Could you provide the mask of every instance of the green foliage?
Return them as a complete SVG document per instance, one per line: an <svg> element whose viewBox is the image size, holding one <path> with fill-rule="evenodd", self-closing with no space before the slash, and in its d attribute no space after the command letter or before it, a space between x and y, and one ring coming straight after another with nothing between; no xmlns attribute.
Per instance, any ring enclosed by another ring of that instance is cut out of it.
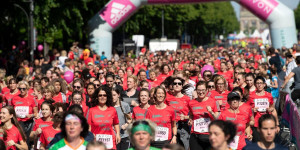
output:
<svg viewBox="0 0 300 150"><path fill-rule="evenodd" d="M211 42L214 35L225 34L238 30L239 26L232 7L229 2L222 2L218 3L191 4L185 5L152 5L144 6L125 23L117 32L122 33L121 29L124 29L128 37L134 34L142 34L146 36L146 38L156 38L161 37L161 20L162 10L164 10L165 22L165 33L168 38L180 38L183 33L187 32L192 37L194 44L199 44ZM68 48L70 46L70 42L77 40L83 43L87 42L88 37L87 28L87 21L98 12L110 0L101 0L97 1L93 0L35 0L34 20L38 35L38 43L46 42L52 47ZM19 37L15 40L22 40L27 39L27 28L28 24L27 19L21 11L13 6L14 3L18 3L29 12L29 3L19 0L9 0L8 5L4 5L0 17L1 21L0 26L1 33L10 33L11 37Z"/></svg>
<svg viewBox="0 0 300 150"><path fill-rule="evenodd" d="M183 33L186 32L191 35L193 40L193 44L201 44L211 42L211 37L222 34L226 35L235 31L239 30L239 24L236 17L232 7L229 2L221 2L219 3L210 3L179 5L151 5L142 7L141 9L124 24L127 34L142 34L149 38L156 38L161 37L161 22L162 10L164 10L165 24L165 33L168 38L180 38Z"/></svg>
<svg viewBox="0 0 300 150"><path fill-rule="evenodd" d="M297 9L294 10L295 16L296 27L298 31L300 28L300 4L297 8Z"/></svg>

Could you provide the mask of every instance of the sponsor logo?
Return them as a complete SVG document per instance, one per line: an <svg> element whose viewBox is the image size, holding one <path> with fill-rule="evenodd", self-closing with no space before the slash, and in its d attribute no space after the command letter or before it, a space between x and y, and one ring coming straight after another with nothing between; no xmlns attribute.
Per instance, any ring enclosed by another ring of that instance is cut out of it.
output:
<svg viewBox="0 0 300 150"><path fill-rule="evenodd" d="M152 118L156 118L163 117L161 115L152 115Z"/></svg>
<svg viewBox="0 0 300 150"><path fill-rule="evenodd" d="M236 118L226 117L226 120L231 121L232 120L236 120Z"/></svg>
<svg viewBox="0 0 300 150"><path fill-rule="evenodd" d="M106 9L101 10L100 13L101 18L111 25L114 28L125 18L133 12L136 8L130 0L113 0L104 8Z"/></svg>
<svg viewBox="0 0 300 150"><path fill-rule="evenodd" d="M50 125L39 125L39 128L48 127Z"/></svg>
<svg viewBox="0 0 300 150"><path fill-rule="evenodd" d="M140 113L136 113L136 116L144 116L144 114Z"/></svg>
<svg viewBox="0 0 300 150"><path fill-rule="evenodd" d="M176 101L170 101L170 104L178 104L178 102Z"/></svg>
<svg viewBox="0 0 300 150"><path fill-rule="evenodd" d="M223 96L215 96L215 99L219 99L223 98Z"/></svg>
<svg viewBox="0 0 300 150"><path fill-rule="evenodd" d="M16 102L16 104L23 104L23 102Z"/></svg>
<svg viewBox="0 0 300 150"><path fill-rule="evenodd" d="M200 106L198 107L193 107L193 110L203 109L204 108Z"/></svg>
<svg viewBox="0 0 300 150"><path fill-rule="evenodd" d="M103 115L94 115L94 118L103 118L105 116Z"/></svg>

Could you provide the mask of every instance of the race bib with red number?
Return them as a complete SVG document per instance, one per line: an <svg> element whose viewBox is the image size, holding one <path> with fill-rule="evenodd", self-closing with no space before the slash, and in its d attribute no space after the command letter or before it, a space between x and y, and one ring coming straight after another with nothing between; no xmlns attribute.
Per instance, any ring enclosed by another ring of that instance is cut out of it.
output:
<svg viewBox="0 0 300 150"><path fill-rule="evenodd" d="M112 135L102 134L97 134L96 137L96 141L100 141L104 143L105 144L107 149L112 149L113 147L113 140Z"/></svg>
<svg viewBox="0 0 300 150"><path fill-rule="evenodd" d="M168 140L169 130L167 127L156 127L155 141L164 141Z"/></svg>
<svg viewBox="0 0 300 150"><path fill-rule="evenodd" d="M194 120L194 130L195 132L204 133L208 132L208 125L209 125L211 121L210 118L202 118Z"/></svg>
<svg viewBox="0 0 300 150"><path fill-rule="evenodd" d="M265 112L268 107L269 109L269 102L267 98L262 98L264 99L256 99L254 100L255 104L255 108L258 108L258 111L261 112Z"/></svg>
<svg viewBox="0 0 300 150"><path fill-rule="evenodd" d="M29 113L29 106L17 106L16 105L15 110L17 117L22 118L26 118L26 117Z"/></svg>

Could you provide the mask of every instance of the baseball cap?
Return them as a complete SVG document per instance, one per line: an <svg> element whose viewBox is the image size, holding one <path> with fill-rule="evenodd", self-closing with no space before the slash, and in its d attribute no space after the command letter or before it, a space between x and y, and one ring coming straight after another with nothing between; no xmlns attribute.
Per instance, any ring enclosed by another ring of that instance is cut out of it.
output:
<svg viewBox="0 0 300 150"><path fill-rule="evenodd" d="M227 101L236 100L240 100L240 95L236 92L230 92L227 97Z"/></svg>

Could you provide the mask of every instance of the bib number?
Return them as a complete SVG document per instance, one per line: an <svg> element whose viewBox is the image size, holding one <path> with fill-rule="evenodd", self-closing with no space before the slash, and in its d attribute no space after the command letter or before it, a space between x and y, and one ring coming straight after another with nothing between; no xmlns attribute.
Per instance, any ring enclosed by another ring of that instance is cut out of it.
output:
<svg viewBox="0 0 300 150"><path fill-rule="evenodd" d="M235 136L233 140L229 145L229 147L233 149L237 149L238 147L239 140L239 136Z"/></svg>
<svg viewBox="0 0 300 150"><path fill-rule="evenodd" d="M17 106L16 105L15 110L17 117L22 118L26 118L26 117L29 113L29 106Z"/></svg>
<svg viewBox="0 0 300 150"><path fill-rule="evenodd" d="M268 99L255 99L255 108L258 108L258 111L261 112L266 112L266 109L269 108L269 103Z"/></svg>
<svg viewBox="0 0 300 150"><path fill-rule="evenodd" d="M208 125L209 125L211 121L210 118L199 118L201 119L194 120L194 130L195 132L204 133L208 132Z"/></svg>
<svg viewBox="0 0 300 150"><path fill-rule="evenodd" d="M100 141L104 143L106 145L107 149L112 149L113 147L113 140L112 135L101 134L97 134L96 137L96 141Z"/></svg>
<svg viewBox="0 0 300 150"><path fill-rule="evenodd" d="M169 130L168 128L164 127L156 127L155 141L164 141L168 140Z"/></svg>

